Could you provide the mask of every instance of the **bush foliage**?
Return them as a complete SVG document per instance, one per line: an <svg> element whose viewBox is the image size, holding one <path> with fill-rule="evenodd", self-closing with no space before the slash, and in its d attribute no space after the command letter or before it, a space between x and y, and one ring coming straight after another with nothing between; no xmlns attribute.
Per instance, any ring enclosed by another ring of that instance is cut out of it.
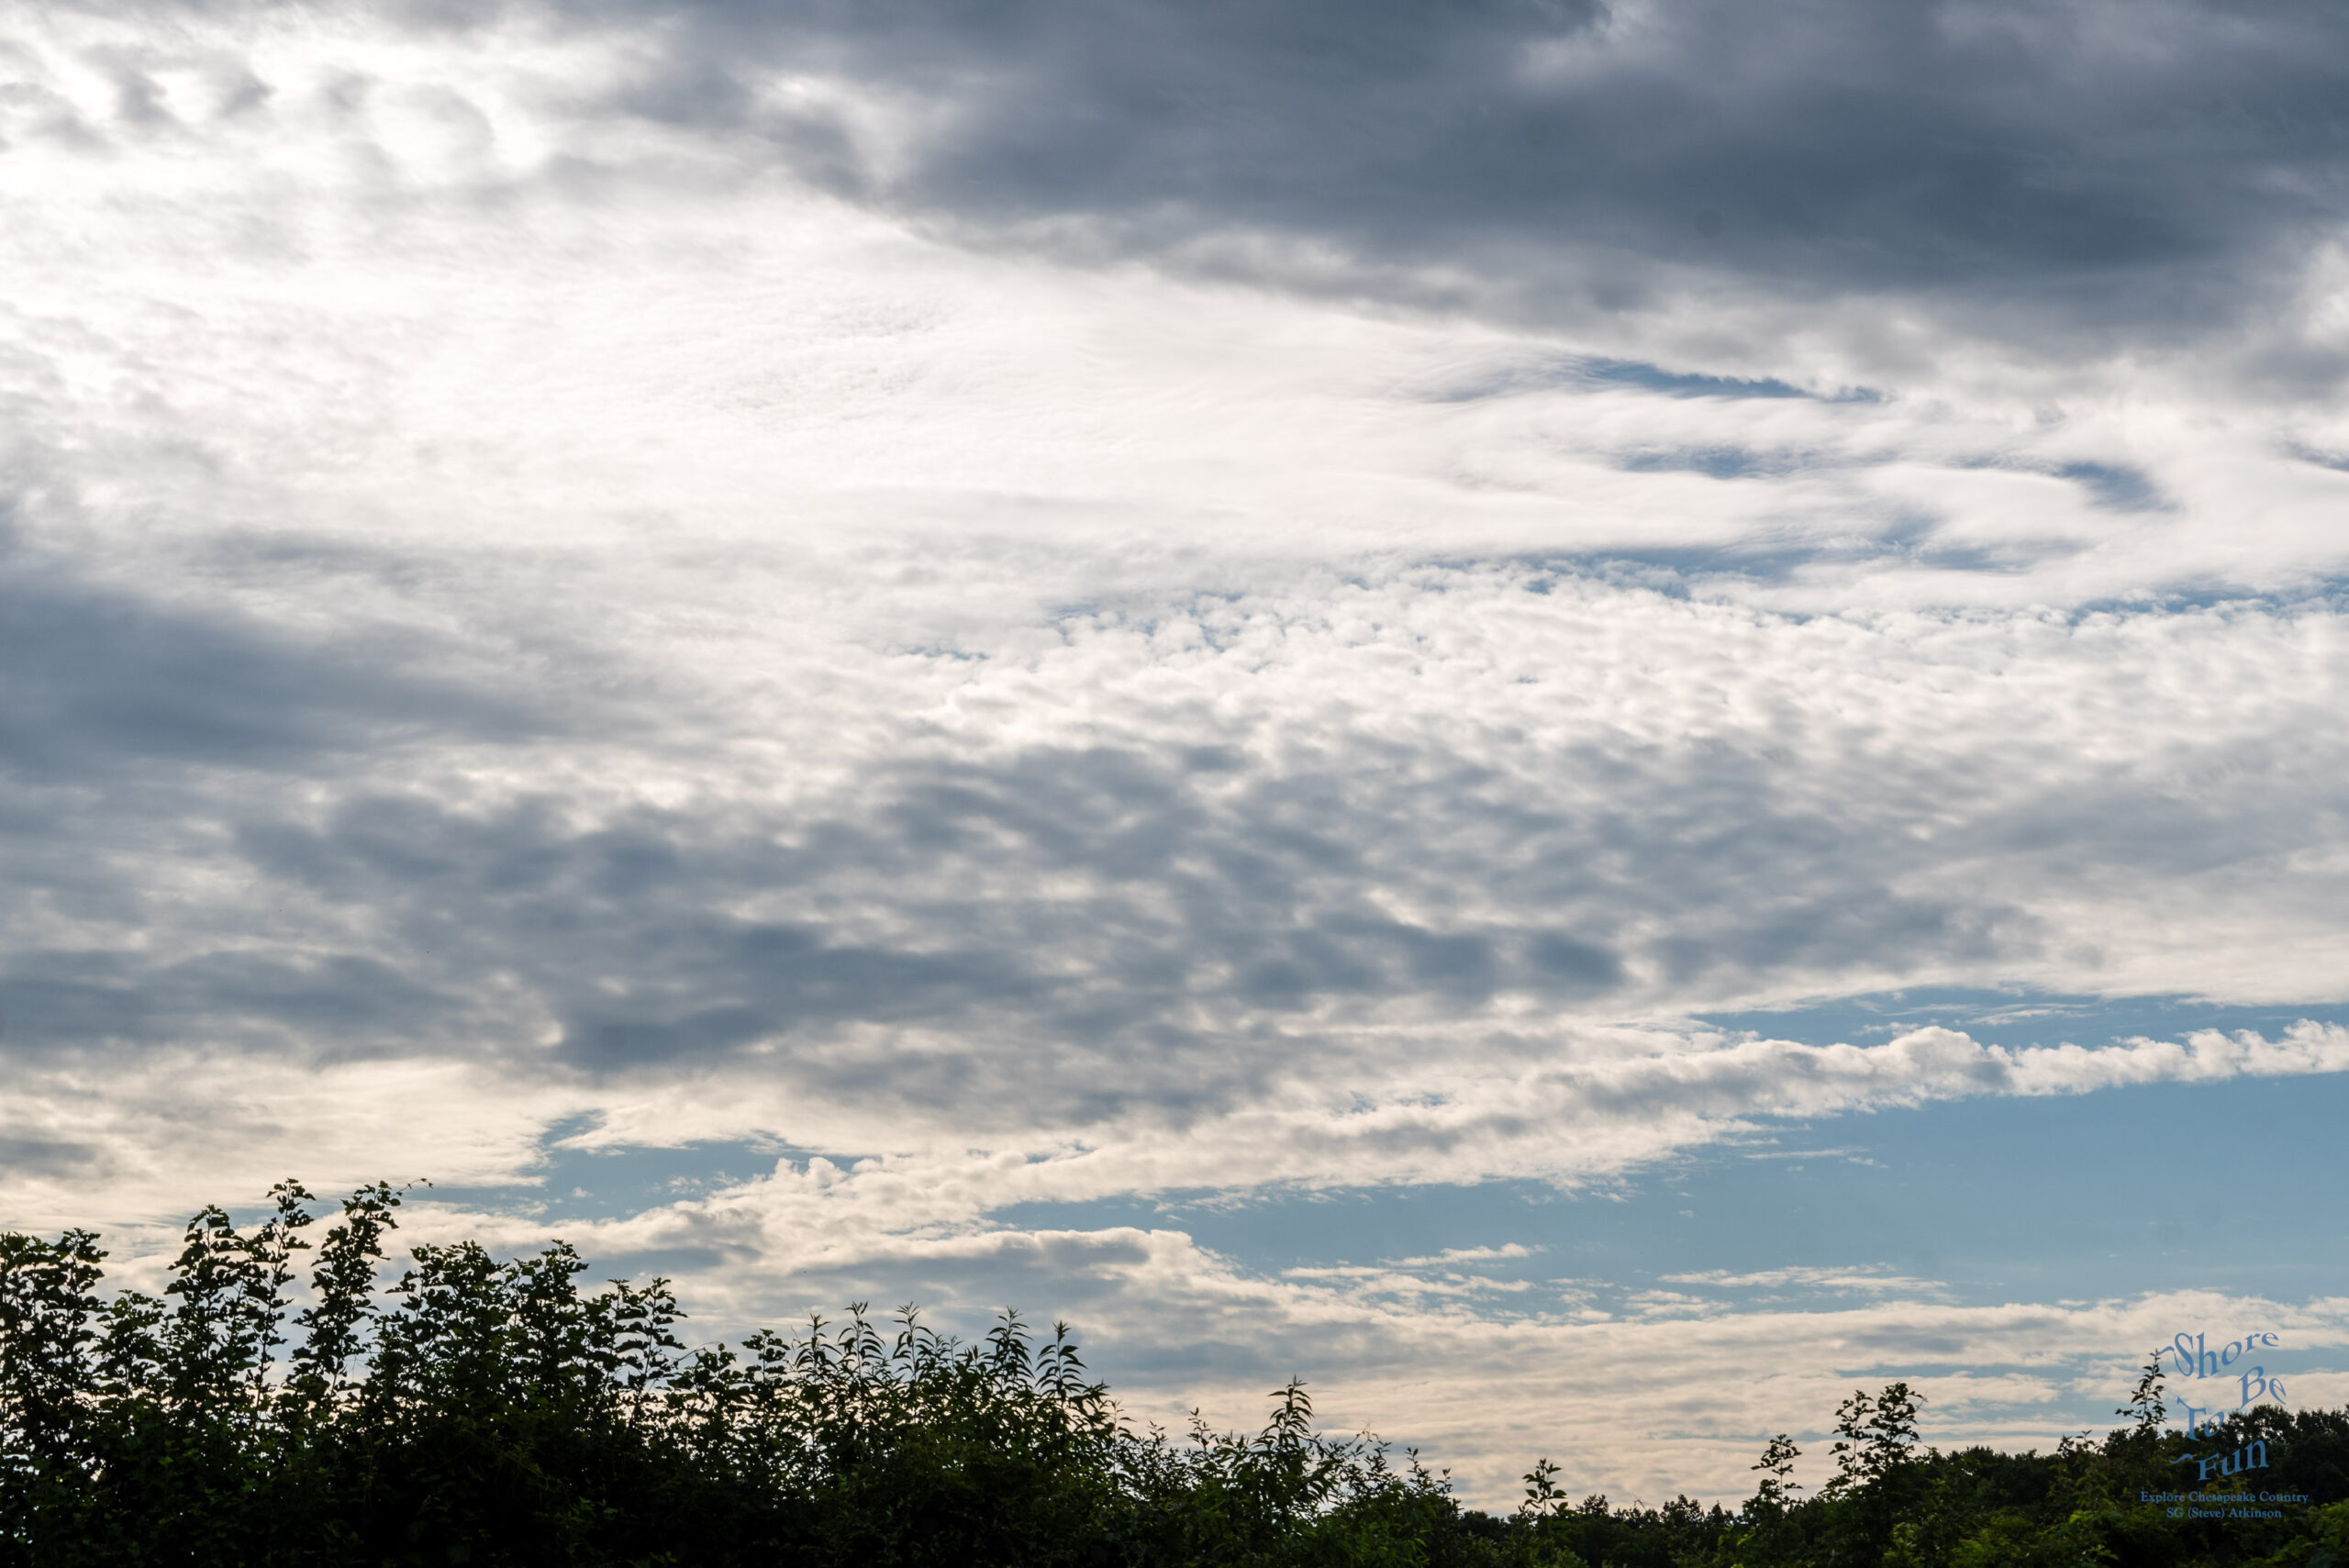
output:
<svg viewBox="0 0 2349 1568"><path fill-rule="evenodd" d="M567 1244L502 1263L474 1242L417 1246L395 1280L382 1266L401 1195L382 1184L353 1193L313 1247L309 1194L284 1183L265 1221L243 1230L216 1207L192 1219L164 1296L99 1293L104 1255L93 1232L0 1236L0 1562L10 1564L653 1564L827 1568L1196 1564L1767 1568L1771 1565L2349 1564L2349 1414L2258 1407L2221 1427L2218 1447L2266 1440L2272 1464L2206 1488L2307 1494L2278 1520L2176 1518L2140 1494L2183 1490L2185 1437L2165 1429L2158 1359L2106 1440L2065 1440L2052 1454L1931 1450L1917 1441L1918 1396L1902 1383L1847 1400L1838 1416L1837 1477L1808 1499L1788 1480L1798 1450L1783 1436L1765 1447L1755 1494L1734 1511L1680 1498L1657 1508L1569 1499L1546 1459L1528 1473L1525 1502L1505 1518L1460 1507L1445 1476L1371 1440L1319 1433L1301 1383L1275 1392L1270 1421L1257 1433L1135 1431L1061 1328L1041 1341L1013 1313L974 1344L932 1332L909 1307L885 1329L865 1313L687 1352L667 1281L580 1289L584 1262Z"/></svg>

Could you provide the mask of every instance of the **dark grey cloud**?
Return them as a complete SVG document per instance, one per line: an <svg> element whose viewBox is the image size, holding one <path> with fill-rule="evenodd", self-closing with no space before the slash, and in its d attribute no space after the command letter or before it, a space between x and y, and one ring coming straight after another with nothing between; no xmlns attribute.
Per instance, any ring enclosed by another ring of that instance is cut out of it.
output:
<svg viewBox="0 0 2349 1568"><path fill-rule="evenodd" d="M1163 750L1040 751L994 764L896 764L863 782L863 806L792 820L755 810L717 818L647 813L588 829L543 799L485 813L359 787L317 821L244 813L234 836L243 876L324 914L326 930L360 917L378 934L366 951L181 960L20 954L5 984L19 1042L38 1048L196 1030L306 1038L372 1053L500 1034L525 1057L530 1010L557 1020L556 1062L584 1072L689 1069L752 1051L813 1089L939 1105L1049 1101L1063 1113L1208 1110L1301 1065L1315 1024L1471 1016L1506 991L1571 1007L1624 998L1636 964L1671 983L1738 984L1785 968L1823 973L2008 956L2037 941L2029 921L1993 902L1889 891L1920 856L1755 783L1751 756L1582 761L1625 804L1573 811L1507 797L1467 770L1411 780L1340 756L1317 768L1252 772L1240 790ZM759 899L805 910L789 920L734 913ZM957 1041L872 1043L911 1026ZM1458 912L1460 885L1480 888L1489 908ZM1397 899L1434 912L1403 920L1380 906Z"/></svg>
<svg viewBox="0 0 2349 1568"><path fill-rule="evenodd" d="M550 693L500 662L495 639L462 639L357 617L305 625L241 606L222 583L173 561L130 580L0 530L0 869L12 891L0 984L0 1046L16 1053L233 1037L306 1046L340 1038L425 1037L464 1008L420 973L411 952L339 950L291 919L269 887L238 870L225 885L196 886L228 869L217 856L240 816L290 810L307 791L348 789L351 778L400 770L413 748L528 746L562 736L585 713L625 730L627 722L592 691Z"/></svg>
<svg viewBox="0 0 2349 1568"><path fill-rule="evenodd" d="M297 769L328 753L372 751L405 737L510 737L546 733L550 715L507 692L436 673L429 640L392 628L347 627L331 635L303 635L221 603L218 594L172 594L99 582L86 568L44 558L0 531L0 769L21 783L119 784L125 771L144 765Z"/></svg>
<svg viewBox="0 0 2349 1568"><path fill-rule="evenodd" d="M12 1049L121 1043L150 1045L180 1040L228 1023L240 1034L301 1040L394 1030L417 1035L451 1008L451 998L434 996L382 959L348 953L312 958L297 953L207 953L178 962L157 962L130 953L32 948L12 955L0 1024Z"/></svg>
<svg viewBox="0 0 2349 1568"><path fill-rule="evenodd" d="M45 1175L88 1173L102 1168L106 1162L105 1152L95 1144L57 1140L0 1137L0 1170Z"/></svg>
<svg viewBox="0 0 2349 1568"><path fill-rule="evenodd" d="M1609 6L1597 0L1464 0L1455 4L1074 4L1068 0L803 4L581 5L572 14L640 32L649 61L619 106L670 120L760 131L783 157L848 193L984 234L1052 233L1060 241L1171 254L1219 236L1288 236L1344 253L1370 288L1382 270L1464 266L1506 298L1623 307L1649 295L1659 260L1804 297L1859 289L1947 296L1984 320L2143 331L2191 328L2232 315L2246 283L2341 220L2349 198L2349 22L2326 4L2054 6L2018 0L1880 5L1854 0L1756 6L1719 0ZM865 154L848 117L761 92L777 71L843 76L918 107L924 126L892 138L887 164Z"/></svg>

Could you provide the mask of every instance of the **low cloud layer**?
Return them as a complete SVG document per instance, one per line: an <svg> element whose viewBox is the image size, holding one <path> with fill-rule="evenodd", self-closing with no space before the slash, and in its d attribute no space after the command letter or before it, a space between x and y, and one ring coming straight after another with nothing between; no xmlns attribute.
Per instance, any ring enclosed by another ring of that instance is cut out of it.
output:
<svg viewBox="0 0 2349 1568"><path fill-rule="evenodd" d="M2244 606L2079 619L2038 615L1791 618L1548 572L1419 569L1322 591L1062 617L1048 646L960 659L865 653L866 689L895 694L836 778L771 790L761 713L658 675L674 707L514 676L446 691L443 669L486 665L488 632L399 659L371 632L272 645L230 613L143 606L90 617L91 591L27 573L23 625L89 628L104 657L52 639L12 683L24 906L8 1033L19 1052L180 1040L226 1045L306 1038L328 1055L455 1049L588 1079L755 1061L812 1090L1021 1119L1216 1113L1330 1063L1409 1056L1414 1039L1497 1057L1571 1051L1577 1027L1909 984L2032 984L2065 990L2192 989L2244 1001L2324 1000L2335 876L2309 837L2339 832L2339 745L2317 719L2340 680L2333 611ZM788 680L765 699L786 728L821 720ZM564 731L600 703L616 715L589 738ZM169 708L173 724L135 723L141 701ZM53 859L74 832L101 853Z"/></svg>

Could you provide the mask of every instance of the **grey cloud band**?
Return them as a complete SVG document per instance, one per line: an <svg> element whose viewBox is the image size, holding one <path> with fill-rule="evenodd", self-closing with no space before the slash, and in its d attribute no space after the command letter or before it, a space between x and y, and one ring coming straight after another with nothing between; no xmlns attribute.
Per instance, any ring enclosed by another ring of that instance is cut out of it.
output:
<svg viewBox="0 0 2349 1568"><path fill-rule="evenodd" d="M1434 590L1449 629L1353 640L1310 598L1163 605L1153 617L1216 617L1234 652L1195 660L1172 699L1146 695L1153 669L1121 616L1069 624L1068 662L972 663L968 701L1001 686L1084 702L1110 671L1127 694L1064 738L943 740L918 689L835 787L773 793L745 769L759 715L712 724L718 698L634 700L548 675L489 674L493 626L389 652L379 634L295 638L227 608L95 589L52 564L0 584L24 628L84 627L14 663L5 758L20 790L0 840L21 905L1 986L9 1051L45 1053L133 1043L303 1041L335 1055L463 1049L587 1074L679 1071L744 1058L822 1094L1045 1120L1226 1108L1317 1062L1360 1051L1364 1031L1484 1031L1539 1052L1561 1017L1645 1016L1736 1001L2042 969L2076 983L2099 962L2060 913L2084 889L2137 878L2221 886L2288 851L2308 804L2337 794L2336 741L2244 711L2240 736L2099 728L2121 763L2063 744L2079 695L2005 702L1992 670L2019 638L2097 695L2128 686L2139 659L2179 680L2205 638L2273 662L2295 657L2332 614L2248 609L2139 617L2124 648L2098 627L1920 616L1881 624L1762 615L1565 574L1464 568L1361 589L1369 614ZM1586 662L1622 639L1682 654L1636 681ZM704 797L687 808L646 799L620 781L702 773ZM2265 764L2176 782L2221 753ZM1241 649L1264 628L1287 645L1276 659ZM565 717L609 711L592 740ZM161 703L171 725L123 721Z"/></svg>
<svg viewBox="0 0 2349 1568"><path fill-rule="evenodd" d="M1202 242L1250 235L1336 248L1368 277L1442 272L1533 308L1637 305L1673 272L1738 279L1791 298L1853 290L1940 296L1987 325L2171 336L2230 317L2249 277L2291 261L2348 211L2339 101L2349 85L2349 25L2324 5L2053 6L2021 4L1573 4L1559 0L1478 0L1472 4L1083 5L1041 0L968 6L896 4L578 7L595 25L636 28L658 12L662 44L621 106L657 118L759 133L790 163L841 190L985 234L1199 259ZM786 86L805 77L838 77L896 108L886 136Z"/></svg>

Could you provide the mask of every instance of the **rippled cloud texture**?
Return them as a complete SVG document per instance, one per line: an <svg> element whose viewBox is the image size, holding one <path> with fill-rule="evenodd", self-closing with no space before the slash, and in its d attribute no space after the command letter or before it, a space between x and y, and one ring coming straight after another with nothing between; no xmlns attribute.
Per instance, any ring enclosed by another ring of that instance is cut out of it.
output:
<svg viewBox="0 0 2349 1568"><path fill-rule="evenodd" d="M0 1222L120 1226L131 1272L173 1216L296 1171L316 1184L429 1174L445 1192L413 1225L576 1238L617 1262L675 1273L715 1331L859 1295L1068 1311L1141 1407L1248 1418L1259 1384L1303 1373L1337 1419L1373 1420L1456 1463L1485 1502L1544 1450L1593 1488L1733 1492L1767 1431L1816 1429L1854 1378L1918 1374L1947 1434L2049 1443L2182 1316L2266 1311L2316 1356L2298 1387L2348 1395L2349 1281L2319 1271L2262 1301L2199 1285L2154 1295L2087 1260L2043 1290L1877 1251L1826 1217L1771 1257L1666 1257L1591 1276L1531 1230L1326 1251L1313 1204L1523 1186L1578 1227L1703 1152L1867 1140L1872 1113L2066 1096L2087 1108L2285 1078L2339 1094L2349 854L2349 23L2322 5L638 5L109 7L15 17L0 48ZM1945 1018L1781 1039L1756 1014L1934 990L2073 1001L2017 1038ZM659 1151L712 1151L704 1169L578 1207L553 1172ZM1175 1200L1287 1215L1252 1252L1130 1207ZM2184 998L2175 1029L2099 1029L2099 1006ZM1596 1400L1641 1411L1605 1451L1573 1437ZM2309 1247L2342 1230L2337 1198L2296 1196Z"/></svg>

